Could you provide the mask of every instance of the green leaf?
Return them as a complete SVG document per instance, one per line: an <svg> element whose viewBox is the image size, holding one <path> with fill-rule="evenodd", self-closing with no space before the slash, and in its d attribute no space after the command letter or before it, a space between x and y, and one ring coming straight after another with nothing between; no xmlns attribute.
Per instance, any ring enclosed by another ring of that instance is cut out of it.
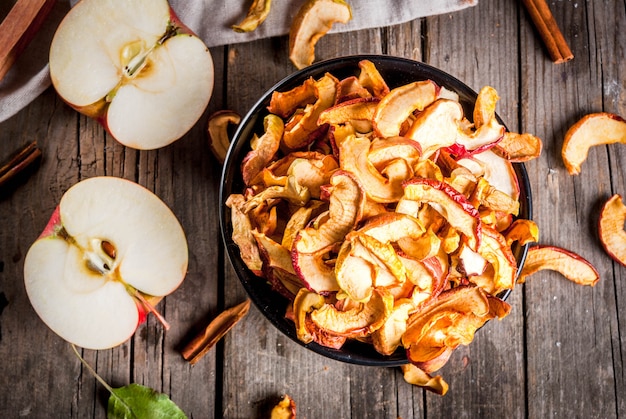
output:
<svg viewBox="0 0 626 419"><path fill-rule="evenodd" d="M107 414L107 419L157 419L161 418L166 419L186 419L187 417L183 411L165 394L157 392L151 388L134 383L123 387L112 389L108 403Z"/></svg>

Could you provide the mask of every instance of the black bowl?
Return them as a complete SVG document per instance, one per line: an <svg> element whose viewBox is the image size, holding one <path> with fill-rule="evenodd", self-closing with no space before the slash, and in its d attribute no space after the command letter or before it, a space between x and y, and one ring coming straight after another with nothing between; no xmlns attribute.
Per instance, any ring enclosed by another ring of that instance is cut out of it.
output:
<svg viewBox="0 0 626 419"><path fill-rule="evenodd" d="M249 142L254 133L260 135L264 132L263 119L268 112L267 108L273 91L285 91L300 85L309 77L318 78L328 72L340 79L359 74L358 62L365 59L372 61L391 89L418 80L429 79L457 93L466 115L471 118L477 93L456 78L433 67L413 60L389 56L375 55L359 55L332 59L314 64L285 78L265 93L242 120L235 134L224 164L220 194L220 226L227 253L239 279L255 305L275 327L294 341L317 353L336 360L355 364L377 366L397 366L407 363L406 352L401 348L391 355L385 356L378 353L371 345L349 340L340 350L328 348L315 343L304 344L297 338L293 322L285 318L285 311L289 301L271 288L265 280L254 275L242 261L238 247L231 238L233 232L230 210L224 203L231 193L240 193L245 189L240 169L242 160L250 148ZM523 164L514 164L520 187L520 211L519 218L532 219L531 192L527 173ZM520 268L524 263L528 246L513 246L513 252ZM499 296L505 300L509 294L508 290Z"/></svg>

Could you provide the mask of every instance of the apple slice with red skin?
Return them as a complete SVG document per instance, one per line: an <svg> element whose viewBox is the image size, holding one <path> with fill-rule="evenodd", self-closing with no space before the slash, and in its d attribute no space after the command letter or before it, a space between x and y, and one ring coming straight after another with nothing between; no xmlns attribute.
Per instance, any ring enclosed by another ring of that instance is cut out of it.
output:
<svg viewBox="0 0 626 419"><path fill-rule="evenodd" d="M213 61L206 45L178 19L166 0L136 0L120 2L111 0L82 0L71 9L60 24L51 43L49 58L51 80L54 87L63 100L78 111L99 121L118 142L135 149L156 149L172 143L188 132L200 118L207 106L212 93L214 77Z"/></svg>
<svg viewBox="0 0 626 419"><path fill-rule="evenodd" d="M451 146L455 144L460 134L458 124L463 116L463 110L461 104L455 101L444 99L438 99L417 116L405 136L419 143L423 151L423 158L427 159L440 149Z"/></svg>
<svg viewBox="0 0 626 419"><path fill-rule="evenodd" d="M373 125L377 135L384 138L389 137L394 137L400 135L402 125L413 112L417 110L421 111L436 100L440 89L438 85L430 80L424 80L411 83L394 88L386 95L379 102L374 115L373 121Z"/></svg>
<svg viewBox="0 0 626 419"><path fill-rule="evenodd" d="M619 194L615 194L604 204L599 219L599 233L600 239L607 253L617 262L626 266L626 232L624 228L626 220L626 205L623 204L622 198Z"/></svg>
<svg viewBox="0 0 626 419"><path fill-rule="evenodd" d="M529 248L522 271L519 276L518 282L522 283L526 281L527 277L532 275L542 270L551 270L556 271L571 281L581 285L585 285L594 286L599 280L599 274L593 265L585 259L579 255L566 249L554 246L546 245L536 245Z"/></svg>
<svg viewBox="0 0 626 419"><path fill-rule="evenodd" d="M147 311L154 310L147 300L168 295L180 285L186 275L188 258L187 242L181 226L172 211L153 193L131 181L112 177L94 177L77 183L64 194L48 225L29 250L24 263L24 280L27 293L34 310L52 330L66 340L79 346L91 349L104 349L116 346L130 338Z"/></svg>
<svg viewBox="0 0 626 419"><path fill-rule="evenodd" d="M423 203L427 203L435 206L437 211L446 218L449 224L467 237L469 246L473 250L477 250L480 244L481 237L480 230L481 223L477 209L468 201L466 197L458 192L446 183L430 179L414 178L404 183L404 198Z"/></svg>
<svg viewBox="0 0 626 419"><path fill-rule="evenodd" d="M626 120L619 116L614 114L602 112L603 113L595 113L586 115L567 130L562 148L562 159L567 170L570 175L578 175L581 171L581 165L587 158L589 149L594 146L601 145L605 145L617 143L626 144Z"/></svg>

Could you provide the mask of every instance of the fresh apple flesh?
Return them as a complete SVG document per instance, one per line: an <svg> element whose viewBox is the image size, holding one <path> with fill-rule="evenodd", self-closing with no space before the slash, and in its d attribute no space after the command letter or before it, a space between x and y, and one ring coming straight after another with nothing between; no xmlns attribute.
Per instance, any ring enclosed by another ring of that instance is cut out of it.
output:
<svg viewBox="0 0 626 419"><path fill-rule="evenodd" d="M151 296L160 297L170 294L180 285L186 274L188 258L187 242L181 226L173 213L158 197L146 189L130 181L111 177L96 177L79 182L66 192L41 237L31 246L25 260L24 275L27 294L36 312L53 331L71 343L90 349L103 349L119 345L131 337L138 325L145 317L146 308L137 297L138 292L151 301Z"/></svg>
<svg viewBox="0 0 626 419"><path fill-rule="evenodd" d="M213 88L213 61L206 45L178 20L166 0L135 0L122 2L110 0L81 0L66 16L56 32L50 48L50 73L53 84L59 95L69 104L80 112L97 119L121 144L138 149L153 149L165 146L181 137L197 122L208 104Z"/></svg>

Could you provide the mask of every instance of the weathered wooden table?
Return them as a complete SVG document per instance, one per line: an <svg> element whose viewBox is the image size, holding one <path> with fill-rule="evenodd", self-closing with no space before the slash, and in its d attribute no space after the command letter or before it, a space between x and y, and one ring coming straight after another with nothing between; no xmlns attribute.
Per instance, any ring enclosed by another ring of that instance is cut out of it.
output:
<svg viewBox="0 0 626 419"><path fill-rule="evenodd" d="M132 179L154 191L175 211L187 233L190 253L189 272L183 286L158 306L173 327L167 333L152 316L130 341L115 349L83 352L85 359L114 387L136 382L166 393L191 417L266 418L272 405L286 392L294 398L301 418L546 417L608 418L626 416L626 268L613 262L602 250L596 230L600 205L613 193L626 194L626 146L594 147L577 178L567 175L559 153L566 129L587 112L608 111L626 116L626 9L624 1L559 1L550 4L575 56L573 62L552 64L523 7L516 1L497 2L484 0L477 6L457 13L421 19L401 25L324 37L317 46L317 60L355 53L389 54L424 61L456 76L476 90L489 83L501 96L497 111L512 131L532 132L544 140L542 157L527 164L534 199L534 218L540 228L540 243L558 245L578 253L594 263L602 278L594 288L575 285L555 273L543 271L515 288L510 298L512 313L502 321L493 321L478 332L472 345L458 349L441 372L451 387L442 398L405 383L399 369L347 365L314 354L277 332L255 307L206 357L193 367L181 358L179 349L193 328L247 297L224 254L218 226L218 192L221 167L209 150L205 130L207 116L218 109L232 109L244 115L264 91L294 70L287 57L287 39L283 37L211 49L216 67L215 92L205 116L189 134L173 145L157 151L139 152L122 147L108 136L99 125L65 106L51 88L0 127L0 158L4 158L25 143L36 139L43 150L43 160L35 172L1 194L0 208L0 417L105 417L107 393L81 365L68 344L52 333L38 318L25 295L22 270L25 254L44 226L64 191L81 179L104 174Z"/></svg>

